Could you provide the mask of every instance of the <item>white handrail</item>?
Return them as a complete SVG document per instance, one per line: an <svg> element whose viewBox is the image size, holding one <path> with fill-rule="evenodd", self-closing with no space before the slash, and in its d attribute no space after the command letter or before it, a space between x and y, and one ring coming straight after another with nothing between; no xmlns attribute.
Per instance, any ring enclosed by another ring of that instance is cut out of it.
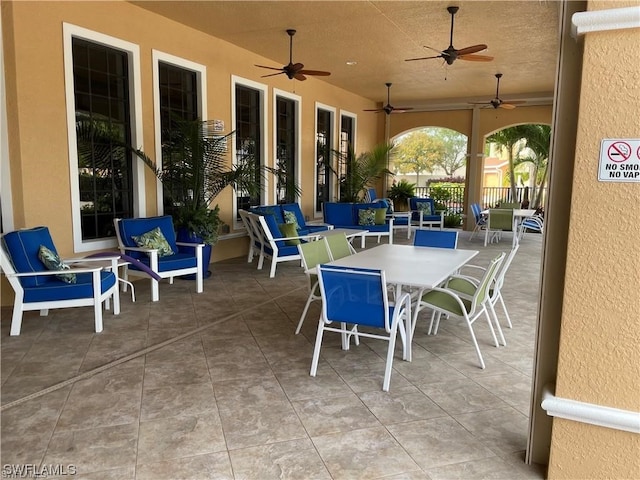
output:
<svg viewBox="0 0 640 480"><path fill-rule="evenodd" d="M551 416L562 418L584 423L640 434L640 412L631 411L609 407L554 396L555 384L548 384L543 387L541 407Z"/></svg>
<svg viewBox="0 0 640 480"><path fill-rule="evenodd" d="M626 7L623 8L599 10L574 13L572 17L572 37L576 38L580 35L591 32L610 30L617 30L631 28L640 28L640 7Z"/></svg>

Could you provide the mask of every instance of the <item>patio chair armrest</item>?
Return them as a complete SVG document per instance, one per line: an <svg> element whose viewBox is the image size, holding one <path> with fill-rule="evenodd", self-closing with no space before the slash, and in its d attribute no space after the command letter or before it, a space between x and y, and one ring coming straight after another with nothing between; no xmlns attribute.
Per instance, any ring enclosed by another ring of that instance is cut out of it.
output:
<svg viewBox="0 0 640 480"><path fill-rule="evenodd" d="M82 273L92 273L96 271L101 271L103 267L95 267L93 268L72 268L64 270L47 270L35 272L20 272L12 273L4 272L7 277L26 277L48 275L53 275L75 273L73 274Z"/></svg>
<svg viewBox="0 0 640 480"><path fill-rule="evenodd" d="M101 262L107 261L120 260L121 256L120 254L112 254L114 255L96 256L80 257L68 258L62 259L64 263L89 263L99 261L103 261Z"/></svg>
<svg viewBox="0 0 640 480"><path fill-rule="evenodd" d="M143 247L142 247L123 246L119 248L122 250L129 251L133 251L147 253L158 252L158 249L154 249Z"/></svg>
<svg viewBox="0 0 640 480"><path fill-rule="evenodd" d="M316 241L322 238L322 235L318 234L310 234L308 235L298 236L284 237L274 238L275 241L292 240L307 240Z"/></svg>
<svg viewBox="0 0 640 480"><path fill-rule="evenodd" d="M181 246L197 248L202 248L206 245L204 243L200 243L182 242L178 242L177 240L176 244L177 246Z"/></svg>
<svg viewBox="0 0 640 480"><path fill-rule="evenodd" d="M443 293L449 296L457 302L462 311L466 311L466 308L459 294L449 289L440 287L435 287L429 290Z"/></svg>

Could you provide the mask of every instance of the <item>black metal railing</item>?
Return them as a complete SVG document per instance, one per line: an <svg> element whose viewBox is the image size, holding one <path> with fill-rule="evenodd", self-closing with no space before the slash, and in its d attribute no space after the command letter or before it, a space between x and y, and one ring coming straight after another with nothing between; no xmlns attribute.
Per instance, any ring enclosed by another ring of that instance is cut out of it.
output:
<svg viewBox="0 0 640 480"><path fill-rule="evenodd" d="M439 203L443 205L448 211L458 213L465 213L464 202L464 198L465 186L453 186L449 187L439 186L437 187L415 187L416 196L433 198ZM516 187L516 197L514 200L510 187L484 187L482 195L481 206L483 209L496 207L501 203L523 203L525 195L525 187ZM541 205L543 205L547 191L543 188Z"/></svg>

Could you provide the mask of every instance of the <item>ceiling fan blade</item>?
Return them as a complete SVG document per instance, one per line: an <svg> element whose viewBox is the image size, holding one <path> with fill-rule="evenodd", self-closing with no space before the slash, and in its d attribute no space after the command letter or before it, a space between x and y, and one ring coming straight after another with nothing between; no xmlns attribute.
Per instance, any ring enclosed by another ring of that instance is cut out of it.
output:
<svg viewBox="0 0 640 480"><path fill-rule="evenodd" d="M293 75L293 78L299 81L305 81L306 79L305 75L300 72L298 72Z"/></svg>
<svg viewBox="0 0 640 480"><path fill-rule="evenodd" d="M307 69L298 71L299 74L309 75L316 76L328 76L332 74L330 72L314 70L305 70Z"/></svg>
<svg viewBox="0 0 640 480"><path fill-rule="evenodd" d="M365 109L362 111L370 112L374 112L379 113L385 111L384 109Z"/></svg>
<svg viewBox="0 0 640 480"><path fill-rule="evenodd" d="M431 50L440 54L444 53L442 51L432 47L425 45L423 45L423 47Z"/></svg>
<svg viewBox="0 0 640 480"><path fill-rule="evenodd" d="M391 113L405 113L405 112L413 110L413 108L411 107L394 107Z"/></svg>
<svg viewBox="0 0 640 480"><path fill-rule="evenodd" d="M499 105L499 108L507 109L509 110L517 108L515 107L517 106L510 103L506 103L504 102Z"/></svg>
<svg viewBox="0 0 640 480"><path fill-rule="evenodd" d="M412 61L430 59L439 58L443 58L443 54L440 55L427 57L412 58L410 59L405 59L405 61Z"/></svg>
<svg viewBox="0 0 640 480"><path fill-rule="evenodd" d="M512 105L521 105L527 103L526 101L522 100L514 100L512 101L505 101L503 102L508 103Z"/></svg>
<svg viewBox="0 0 640 480"><path fill-rule="evenodd" d="M478 55L468 54L466 55L458 56L457 59L468 61L473 61L486 62L491 61L495 58L491 56L482 55Z"/></svg>
<svg viewBox="0 0 640 480"><path fill-rule="evenodd" d="M456 50L458 56L471 54L473 53L477 53L481 51L485 50L488 48L486 44L477 44L479 45L475 45L467 47L462 49Z"/></svg>
<svg viewBox="0 0 640 480"><path fill-rule="evenodd" d="M267 66L255 64L253 64L257 67L269 69L274 70L278 70L282 71L283 70L281 66L280 68Z"/></svg>
<svg viewBox="0 0 640 480"><path fill-rule="evenodd" d="M279 71L281 72L270 74L269 74L261 76L261 78L263 78L275 76L287 73L283 71Z"/></svg>

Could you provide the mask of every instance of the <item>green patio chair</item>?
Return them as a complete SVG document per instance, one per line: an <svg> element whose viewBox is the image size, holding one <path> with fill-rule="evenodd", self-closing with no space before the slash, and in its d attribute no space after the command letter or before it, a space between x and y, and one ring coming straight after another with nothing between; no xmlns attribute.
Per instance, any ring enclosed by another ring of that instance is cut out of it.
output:
<svg viewBox="0 0 640 480"><path fill-rule="evenodd" d="M318 283L318 278L316 274L310 274L309 270L314 268L321 263L327 263L332 260L326 243L323 241L315 241L297 245L302 262L303 267L307 276L309 284L309 295L294 334L299 334L311 303L317 300L321 300L320 289Z"/></svg>
<svg viewBox="0 0 640 480"><path fill-rule="evenodd" d="M489 209L489 213L485 230L485 235L484 246L486 247L488 243L495 241L498 242L503 231L512 231L514 236L517 233L513 231L514 216L513 218L513 209L506 209Z"/></svg>
<svg viewBox="0 0 640 480"><path fill-rule="evenodd" d="M443 288L439 287L433 289L421 296L416 303L412 321L412 333L415 329L419 312L427 307L433 309L428 334L437 334L441 315L445 314L448 318L455 317L464 319L468 327L481 369L485 369L485 365L473 328L473 323L484 315L487 320L495 345L499 346L487 307L490 298L489 291L500 266L506 257L504 251L491 261L471 299L465 298L455 291L447 287Z"/></svg>
<svg viewBox="0 0 640 480"><path fill-rule="evenodd" d="M324 243L325 241L332 260L337 260L351 255L357 252L356 251L344 233L338 234L331 234L324 236Z"/></svg>

